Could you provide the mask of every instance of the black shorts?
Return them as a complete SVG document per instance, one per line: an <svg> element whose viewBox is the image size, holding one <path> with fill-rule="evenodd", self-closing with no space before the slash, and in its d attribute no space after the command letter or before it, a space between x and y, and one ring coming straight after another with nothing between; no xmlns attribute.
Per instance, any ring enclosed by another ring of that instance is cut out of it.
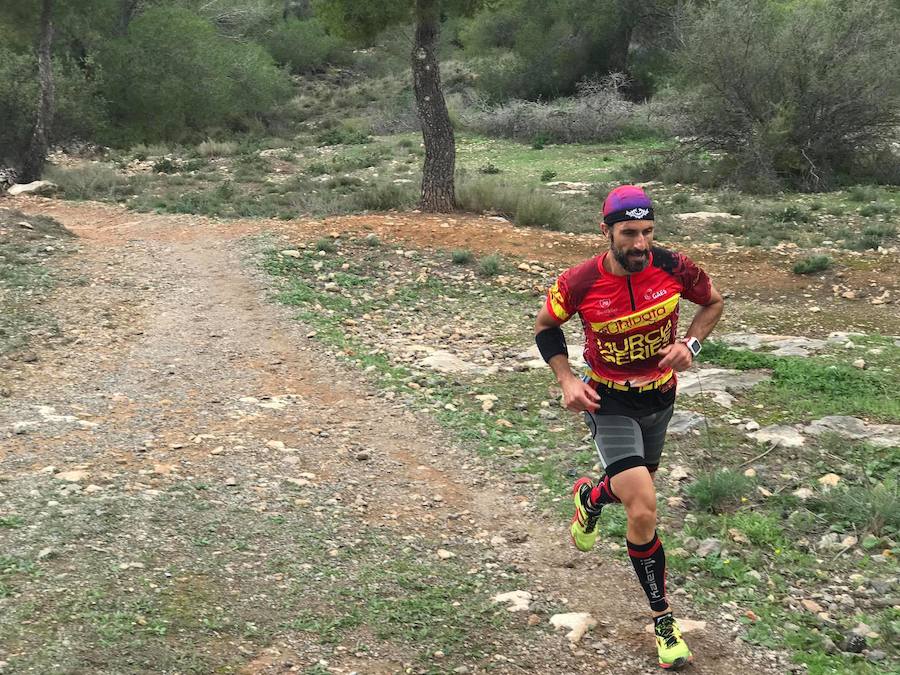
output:
<svg viewBox="0 0 900 675"><path fill-rule="evenodd" d="M675 385L663 390L653 390L645 392L621 391L598 385L597 390L601 400L599 412L585 413L584 417L596 446L604 471L611 477L625 470L645 465L652 473L659 465L668 425L674 411Z"/></svg>

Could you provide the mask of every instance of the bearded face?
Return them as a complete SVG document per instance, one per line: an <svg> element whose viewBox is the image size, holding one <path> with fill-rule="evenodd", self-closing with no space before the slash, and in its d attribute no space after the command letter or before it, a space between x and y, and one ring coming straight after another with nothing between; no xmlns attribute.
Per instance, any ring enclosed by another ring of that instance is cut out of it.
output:
<svg viewBox="0 0 900 675"><path fill-rule="evenodd" d="M618 223L608 228L608 232L610 243L610 250L614 258L625 271L630 274L641 272L649 263L649 255L652 244L654 223L649 220L637 220Z"/></svg>

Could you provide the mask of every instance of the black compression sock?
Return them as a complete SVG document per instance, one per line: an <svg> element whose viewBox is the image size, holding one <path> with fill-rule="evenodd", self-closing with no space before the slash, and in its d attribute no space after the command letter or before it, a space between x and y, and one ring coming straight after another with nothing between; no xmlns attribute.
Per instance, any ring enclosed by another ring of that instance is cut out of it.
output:
<svg viewBox="0 0 900 675"><path fill-rule="evenodd" d="M664 611L669 608L665 592L665 556L663 546L655 532L653 537L649 543L638 545L626 540L629 555L638 578L647 596L652 611Z"/></svg>

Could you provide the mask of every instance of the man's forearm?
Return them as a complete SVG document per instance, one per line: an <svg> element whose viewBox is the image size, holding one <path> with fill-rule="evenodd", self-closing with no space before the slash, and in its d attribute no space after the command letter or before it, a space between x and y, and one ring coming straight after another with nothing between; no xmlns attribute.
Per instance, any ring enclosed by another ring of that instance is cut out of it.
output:
<svg viewBox="0 0 900 675"><path fill-rule="evenodd" d="M574 377L568 357L562 354L558 354L550 359L548 363L553 371L559 383L562 384L567 380Z"/></svg>
<svg viewBox="0 0 900 675"><path fill-rule="evenodd" d="M702 307L697 312L686 334L686 337L695 337L702 342L711 332L718 322L723 312L724 306L724 302L721 300Z"/></svg>

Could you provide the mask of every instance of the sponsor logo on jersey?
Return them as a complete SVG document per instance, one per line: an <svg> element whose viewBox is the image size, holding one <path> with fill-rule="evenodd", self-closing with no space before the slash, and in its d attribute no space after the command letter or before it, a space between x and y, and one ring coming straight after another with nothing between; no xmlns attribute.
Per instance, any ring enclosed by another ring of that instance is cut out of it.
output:
<svg viewBox="0 0 900 675"><path fill-rule="evenodd" d="M671 297L651 307L640 310L630 315L602 322L592 322L591 327L599 338L603 334L616 335L655 324L665 319L677 309L680 295L676 293Z"/></svg>
<svg viewBox="0 0 900 675"><path fill-rule="evenodd" d="M645 293L644 298L647 300L653 300L658 299L664 296L668 293L668 289L664 289L654 292L652 288Z"/></svg>
<svg viewBox="0 0 900 675"><path fill-rule="evenodd" d="M658 328L646 333L635 333L624 337L618 340L608 340L596 339L601 358L606 362L620 366L637 361L644 361L656 355L662 347L672 343L674 322L670 317L665 323Z"/></svg>

